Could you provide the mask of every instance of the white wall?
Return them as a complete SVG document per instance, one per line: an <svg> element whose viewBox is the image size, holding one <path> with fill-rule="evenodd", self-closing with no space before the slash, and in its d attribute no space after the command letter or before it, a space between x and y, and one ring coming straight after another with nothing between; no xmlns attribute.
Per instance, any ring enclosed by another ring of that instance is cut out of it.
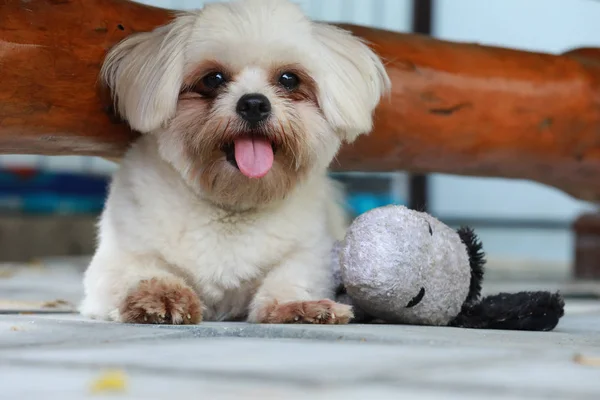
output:
<svg viewBox="0 0 600 400"><path fill-rule="evenodd" d="M496 45L534 51L561 52L578 46L598 46L600 42L600 3L596 0L435 0L437 5L435 12L434 30L437 37L458 41L477 42L484 44Z"/></svg>
<svg viewBox="0 0 600 400"><path fill-rule="evenodd" d="M559 53L579 46L600 46L600 2L587 0L437 0L436 18L433 25L436 36L444 39L488 44L527 50ZM568 223L581 213L592 208L589 204L574 200L558 190L534 183L499 179L470 178L441 175L433 175L431 181L431 211L442 216L451 216L548 219ZM568 262L572 259L573 239L570 229L543 231L525 230L480 229L481 236L491 256L507 258L525 258L542 261L557 261Z"/></svg>

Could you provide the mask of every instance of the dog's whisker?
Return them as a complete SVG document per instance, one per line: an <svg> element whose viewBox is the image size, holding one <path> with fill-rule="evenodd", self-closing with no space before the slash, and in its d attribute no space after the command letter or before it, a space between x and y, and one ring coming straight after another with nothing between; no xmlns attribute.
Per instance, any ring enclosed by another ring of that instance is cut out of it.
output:
<svg viewBox="0 0 600 400"><path fill-rule="evenodd" d="M230 118L229 117L226 125L221 135L224 136L226 135L230 126L232 119Z"/></svg>
<svg viewBox="0 0 600 400"><path fill-rule="evenodd" d="M297 140L298 135L296 131L293 127L289 119L287 119L287 122L289 127L292 134L291 136L296 142ZM300 167L302 161L299 156L294 153L295 166L295 170L297 171L301 168ZM289 146L293 148L295 146Z"/></svg>
<svg viewBox="0 0 600 400"><path fill-rule="evenodd" d="M290 139L287 132L286 131L281 119L277 119L280 128L279 133L282 147L283 146L292 153L292 160L290 160L290 168L293 163L296 157L296 155L294 151L294 146L290 145Z"/></svg>
<svg viewBox="0 0 600 400"><path fill-rule="evenodd" d="M217 127L215 128L215 132L219 132L222 124L223 124L223 118L219 118L219 121Z"/></svg>

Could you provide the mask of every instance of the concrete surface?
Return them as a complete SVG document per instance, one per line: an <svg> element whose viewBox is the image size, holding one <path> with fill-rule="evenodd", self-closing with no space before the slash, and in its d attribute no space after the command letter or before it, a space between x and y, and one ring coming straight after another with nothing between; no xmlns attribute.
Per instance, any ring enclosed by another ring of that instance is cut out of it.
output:
<svg viewBox="0 0 600 400"><path fill-rule="evenodd" d="M6 302L0 316L0 399L80 399L84 398L179 399L417 399L600 399L600 300L568 300L566 314L555 331L547 333L473 330L433 327L374 325L320 326L297 325L285 326L250 325L241 323L207 323L190 327L124 325L86 320L64 308L59 315L41 305L57 298L76 303L80 294L81 264L58 262L26 268L6 267L0 282L0 299ZM92 385L105 371L120 370L124 376L119 392L92 393ZM18 314L28 307L36 314ZM39 301L40 310L30 305Z"/></svg>

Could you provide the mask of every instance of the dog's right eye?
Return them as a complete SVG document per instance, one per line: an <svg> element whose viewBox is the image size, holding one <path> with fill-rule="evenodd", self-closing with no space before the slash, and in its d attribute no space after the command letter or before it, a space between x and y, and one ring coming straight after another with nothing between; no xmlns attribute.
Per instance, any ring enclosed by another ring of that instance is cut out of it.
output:
<svg viewBox="0 0 600 400"><path fill-rule="evenodd" d="M207 96L214 95L216 90L220 87L227 82L224 74L220 72L212 72L201 79L194 87L194 91L202 95Z"/></svg>
<svg viewBox="0 0 600 400"><path fill-rule="evenodd" d="M223 74L219 72L215 72L205 76L202 80L202 82L205 87L213 90L217 88L226 82L225 78Z"/></svg>

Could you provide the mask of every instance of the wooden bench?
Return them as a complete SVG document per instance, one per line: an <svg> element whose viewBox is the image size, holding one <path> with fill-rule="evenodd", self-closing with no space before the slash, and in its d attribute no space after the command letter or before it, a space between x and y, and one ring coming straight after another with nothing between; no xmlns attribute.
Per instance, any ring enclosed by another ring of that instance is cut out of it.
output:
<svg viewBox="0 0 600 400"><path fill-rule="evenodd" d="M442 173L527 179L554 186L580 199L596 202L600 201L600 49L578 49L559 56L469 44L448 42L417 35L396 33L358 26L344 26L371 42L374 48L386 61L393 84L391 97L383 101L377 111L375 132L342 149L333 170L381 171L402 170L419 173ZM152 29L172 19L170 11L123 0L2 0L0 4L0 153L92 155L117 159L137 135L115 117L109 103L101 96L95 83L106 50L129 34Z"/></svg>

